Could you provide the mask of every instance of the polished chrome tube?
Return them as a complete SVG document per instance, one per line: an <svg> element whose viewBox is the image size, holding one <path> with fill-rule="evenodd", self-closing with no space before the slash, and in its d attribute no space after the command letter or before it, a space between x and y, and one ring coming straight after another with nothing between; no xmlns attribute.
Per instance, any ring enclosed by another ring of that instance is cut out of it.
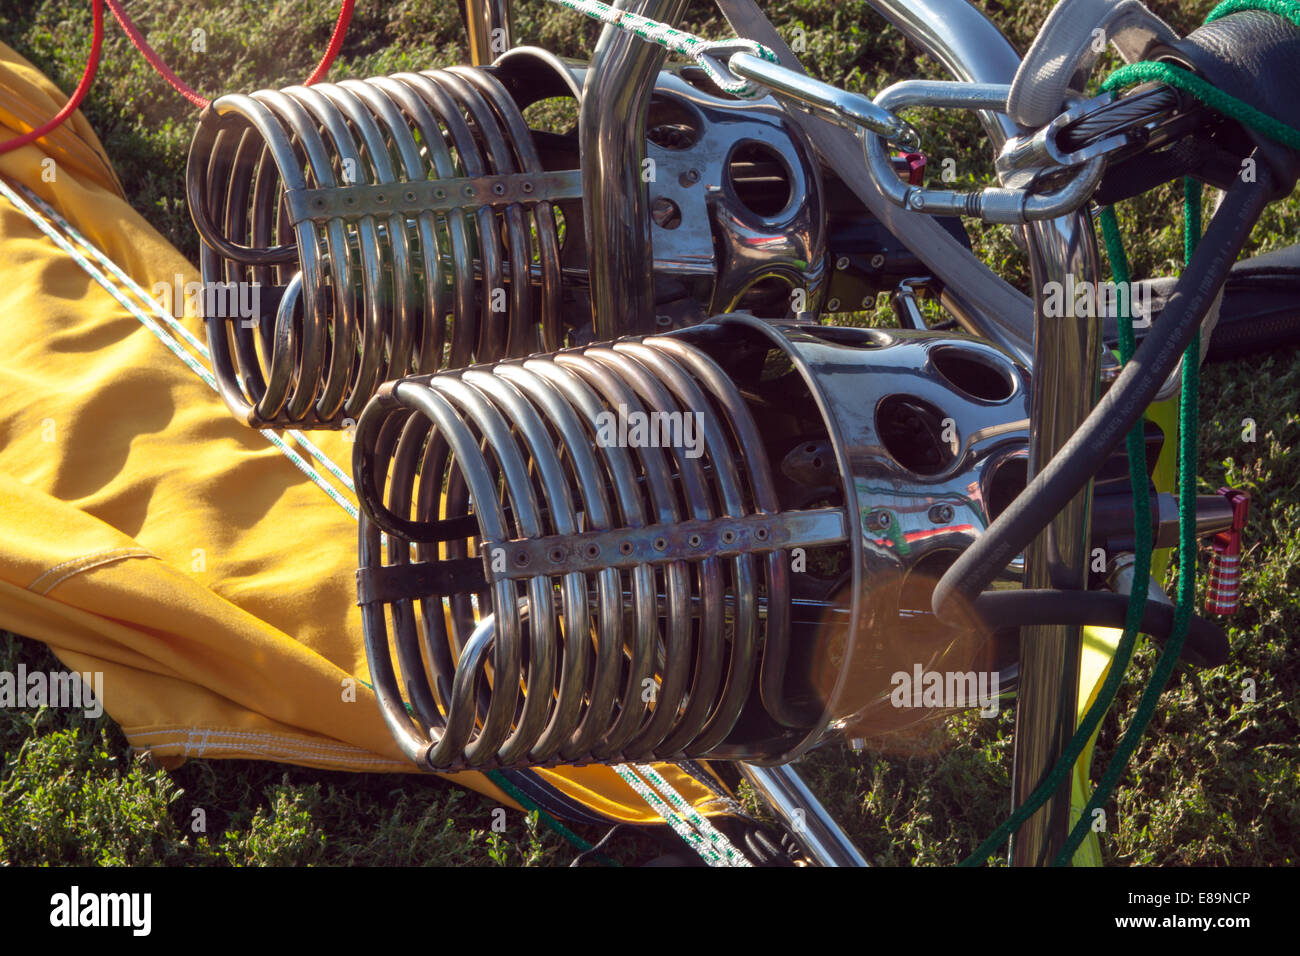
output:
<svg viewBox="0 0 1300 956"><path fill-rule="evenodd" d="M1045 318L1043 306L1049 282L1061 282L1071 273L1084 283L1097 281L1101 268L1090 218L1080 214L1073 229L1058 221L1030 225L1027 230L1037 319L1031 422L1029 479L1050 460L1086 418L1099 396L1101 341L1101 317L1057 319ZM1076 729L1082 637L1080 626L1045 626L1022 628L1020 664L1021 683L1017 705L1012 801L1017 806L1056 763ZM1086 588L1092 483L1084 488L1026 551L1025 588ZM1011 855L1013 865L1049 865L1069 834L1070 775L1057 792L1013 837Z"/></svg>
<svg viewBox="0 0 1300 956"><path fill-rule="evenodd" d="M761 767L741 762L739 769L742 774L766 801L803 851L819 865L830 867L865 867L869 864L791 766Z"/></svg>
<svg viewBox="0 0 1300 956"><path fill-rule="evenodd" d="M848 128L869 130L906 149L919 149L919 137L910 125L866 97L818 81L805 74L741 51L732 55L726 64L734 73L767 87L780 98L791 99L804 106L819 109L831 115Z"/></svg>
<svg viewBox="0 0 1300 956"><path fill-rule="evenodd" d="M500 55L513 46L510 1L506 0L461 0L462 15L467 29L469 50L472 66L488 66Z"/></svg>
<svg viewBox="0 0 1300 956"><path fill-rule="evenodd" d="M664 48L606 24L585 77L579 120L584 218L591 279L591 301L596 338L611 339L622 334L644 334L655 330L649 202L643 166L646 156L646 120L651 91L665 55ZM618 0L615 7L675 25L685 9L686 0Z"/></svg>
<svg viewBox="0 0 1300 956"><path fill-rule="evenodd" d="M1092 408L1098 392L1100 350L1100 319L1046 320L1043 307L1049 281L1064 283L1071 274L1079 283L1099 280L1100 268L1096 239L1086 212L1025 226L1035 299L1031 475L1050 459ZM1012 802L1018 805L1056 761L1075 727L1081 642L1080 627L1035 627L1023 629L1021 647L1021 689L1017 709L1016 749ZM871 0L872 5L961 81L1011 84L1020 58L995 26L972 5L941 0ZM1028 549L1025 587L1083 587L1086 583L1087 536L1091 483ZM1020 866L1049 863L1067 836L1070 789L1068 780L1046 805L1023 826L1012 844L1012 861ZM1019 129L1006 115L987 111L979 114L996 150Z"/></svg>

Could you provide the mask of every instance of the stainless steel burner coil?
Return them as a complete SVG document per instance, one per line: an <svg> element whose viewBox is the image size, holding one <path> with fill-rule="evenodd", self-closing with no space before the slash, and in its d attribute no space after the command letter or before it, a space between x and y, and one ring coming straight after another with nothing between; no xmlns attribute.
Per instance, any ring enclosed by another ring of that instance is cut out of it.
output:
<svg viewBox="0 0 1300 956"><path fill-rule="evenodd" d="M399 661L416 715L438 738L432 745L400 716L412 745L433 768L705 754L717 749L736 725L758 672L772 718L795 725L781 692L790 621L788 533L756 425L735 385L707 355L679 340L659 337L401 382L381 392L359 422L357 440L366 449L357 470L366 513L361 532L362 567L379 569L380 529L389 532L387 574L421 566L445 575L438 588L452 598L445 621L441 599L422 601L423 642L410 599L392 602ZM381 606L366 603L366 632L381 695L394 689ZM799 530L835 541L844 536L838 511L806 514ZM431 653L432 684L423 681L422 647ZM464 585L486 566L494 579ZM476 621L470 590L489 617ZM520 680L486 680L491 675L519 675ZM479 537L473 558L466 541ZM376 492L387 483L386 503Z"/></svg>
<svg viewBox="0 0 1300 956"><path fill-rule="evenodd" d="M209 344L223 399L252 426L337 427L358 416L380 383L411 374L560 347L560 252L553 198L580 194L578 172L545 172L519 108L498 80L482 68L455 68L220 97L205 110L190 151L186 193L202 242L201 265L205 289L256 290L262 305L257 316L235 315L229 307L205 310Z"/></svg>

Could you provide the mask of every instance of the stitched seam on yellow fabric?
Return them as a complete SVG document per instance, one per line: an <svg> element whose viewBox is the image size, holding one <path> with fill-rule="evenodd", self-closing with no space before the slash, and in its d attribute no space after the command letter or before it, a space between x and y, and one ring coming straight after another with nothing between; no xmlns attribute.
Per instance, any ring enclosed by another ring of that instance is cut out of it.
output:
<svg viewBox="0 0 1300 956"><path fill-rule="evenodd" d="M137 557L152 558L157 557L150 552L141 548L120 547L92 553L68 560L46 570L29 585L26 589L43 596L47 595L57 586L70 578L87 570L124 559ZM68 570L44 588L37 589L42 580L66 568Z"/></svg>
<svg viewBox="0 0 1300 956"><path fill-rule="evenodd" d="M224 751L245 755L258 755L278 757L289 755L352 767L405 769L409 765L358 747L325 745L301 738L265 733L215 731L208 729L194 727L135 732L124 730L129 742L137 750L159 751L172 750L186 757L201 757ZM175 735L167 739L147 742L142 739L168 734Z"/></svg>
<svg viewBox="0 0 1300 956"><path fill-rule="evenodd" d="M144 731L127 732L133 737L148 737L163 734L183 735L191 740L196 735L206 735L210 738L217 737L246 740L285 740L294 741L298 747L326 751L349 752L355 754L368 754L372 752L365 748L338 742L317 741L310 738L264 731L223 730L196 726L182 726L179 725Z"/></svg>

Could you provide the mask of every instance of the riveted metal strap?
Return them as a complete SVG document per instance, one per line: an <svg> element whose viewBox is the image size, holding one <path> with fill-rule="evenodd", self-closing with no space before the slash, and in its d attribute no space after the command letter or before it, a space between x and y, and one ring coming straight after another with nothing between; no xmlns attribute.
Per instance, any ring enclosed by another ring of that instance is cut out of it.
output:
<svg viewBox="0 0 1300 956"><path fill-rule="evenodd" d="M608 567L629 568L643 564L768 552L796 547L817 547L841 542L848 538L844 515L841 509L829 508L811 510L681 522L563 536L516 540L502 543L485 542L482 551L490 580L529 578L539 574L557 574L598 571Z"/></svg>
<svg viewBox="0 0 1300 956"><path fill-rule="evenodd" d="M349 218L365 215L396 214L413 215L426 211L437 212L493 206L580 198L582 194L581 170L565 170L437 180L425 182L402 182L288 190L285 197L290 219L295 224L308 220L322 222L336 217Z"/></svg>
<svg viewBox="0 0 1300 956"><path fill-rule="evenodd" d="M618 530L515 540L502 543L484 542L479 557L358 569L358 605L483 591L495 581L526 579L541 575L556 575L688 560L832 545L848 539L844 511L834 508L811 510L653 525L638 529L622 528Z"/></svg>

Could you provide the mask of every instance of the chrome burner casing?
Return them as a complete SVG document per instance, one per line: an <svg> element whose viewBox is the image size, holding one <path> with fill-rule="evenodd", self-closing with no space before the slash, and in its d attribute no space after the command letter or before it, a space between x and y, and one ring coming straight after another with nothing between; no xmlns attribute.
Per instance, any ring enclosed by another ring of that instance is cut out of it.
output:
<svg viewBox="0 0 1300 956"><path fill-rule="evenodd" d="M652 244L655 274L712 278L712 287L705 300L709 315L744 308L746 293L768 278L805 292L799 311L819 312L827 277L826 216L820 171L810 143L771 96L755 101L742 101L700 89L698 67L662 72L650 104L648 158L653 161L649 186L652 214ZM744 168L746 155L756 155L769 169L758 172L767 174L768 196L762 196L764 179L738 182L736 163ZM666 209L669 202L680 211L680 225L667 229L653 213ZM662 131L682 126L687 130L678 147L663 145L673 139ZM741 190L760 194L761 204L745 198ZM792 301L789 292L775 298L788 307Z"/></svg>

